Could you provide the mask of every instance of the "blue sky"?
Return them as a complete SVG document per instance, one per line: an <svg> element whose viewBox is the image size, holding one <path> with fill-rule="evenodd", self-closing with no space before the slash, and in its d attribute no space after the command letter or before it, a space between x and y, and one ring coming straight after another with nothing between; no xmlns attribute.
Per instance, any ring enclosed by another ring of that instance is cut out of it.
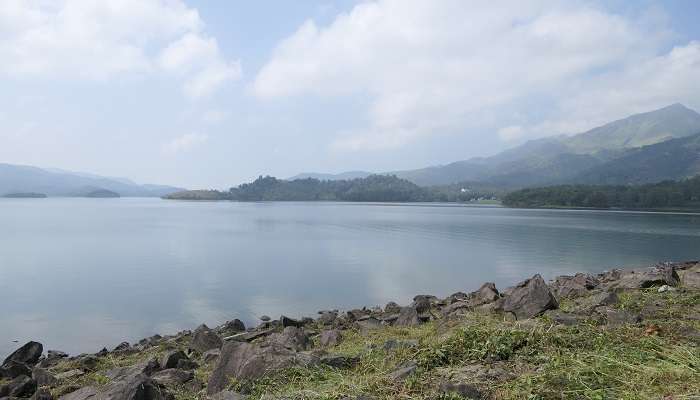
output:
<svg viewBox="0 0 700 400"><path fill-rule="evenodd" d="M700 3L695 1L571 1L465 2L460 0L296 1L148 0L4 0L0 6L0 162L35 165L127 177L142 182L225 188L264 174L287 177L303 171L337 172L347 170L387 171L420 167L495 153L533 138L579 132L614 119L678 102L700 110Z"/></svg>

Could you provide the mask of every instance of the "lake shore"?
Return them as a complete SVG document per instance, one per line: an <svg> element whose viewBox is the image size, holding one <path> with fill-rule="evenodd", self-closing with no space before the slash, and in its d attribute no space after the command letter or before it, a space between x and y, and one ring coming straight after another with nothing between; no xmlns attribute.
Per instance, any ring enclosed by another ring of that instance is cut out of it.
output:
<svg viewBox="0 0 700 400"><path fill-rule="evenodd" d="M156 335L131 344L125 342L111 350L73 356L52 349L46 352L38 342L27 343L7 358L0 369L0 397L44 399L308 399L348 399L565 398L683 398L700 393L700 262L666 263L639 269L609 271L595 275L580 273L546 282L538 275L503 290L488 282L472 293L457 292L443 299L428 295L417 295L408 307L390 303L384 306L344 311L321 310L316 318L263 317L259 326L247 328L237 318L213 329L203 326L168 336Z"/></svg>

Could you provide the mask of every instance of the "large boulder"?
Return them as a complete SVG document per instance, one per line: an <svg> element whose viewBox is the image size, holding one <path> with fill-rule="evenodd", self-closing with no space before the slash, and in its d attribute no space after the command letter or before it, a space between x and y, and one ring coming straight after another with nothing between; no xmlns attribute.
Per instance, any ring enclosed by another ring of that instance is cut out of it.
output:
<svg viewBox="0 0 700 400"><path fill-rule="evenodd" d="M578 273L573 276L566 276L566 275L557 277L550 286L553 291L558 298L570 298L584 296L591 290L595 289L600 284L597 278L589 274Z"/></svg>
<svg viewBox="0 0 700 400"><path fill-rule="evenodd" d="M201 324L193 333L193 337L189 347L201 353L203 353L209 350L219 348L223 345L223 341L220 336L206 326L207 325Z"/></svg>
<svg viewBox="0 0 700 400"><path fill-rule="evenodd" d="M37 387L36 382L27 376L25 375L20 375L8 383L0 387L0 398L7 397L30 397L35 391Z"/></svg>
<svg viewBox="0 0 700 400"><path fill-rule="evenodd" d="M180 360L188 360L187 355L183 351L179 350L173 350L165 353L162 357L160 363L160 367L164 369L169 369L177 367Z"/></svg>
<svg viewBox="0 0 700 400"><path fill-rule="evenodd" d="M322 331L319 337L319 344L325 347L329 347L338 345L342 339L342 335L341 331L336 329L331 329L333 330L328 330Z"/></svg>
<svg viewBox="0 0 700 400"><path fill-rule="evenodd" d="M161 385L170 387L177 386L194 379L194 373L191 371L185 371L181 369L172 368L168 369L165 369L161 371L155 372L151 377L154 381Z"/></svg>
<svg viewBox="0 0 700 400"><path fill-rule="evenodd" d="M172 396L167 392L165 388L149 377L148 373L152 372L153 362L149 361L132 367L124 367L115 369L104 374L112 381L106 385L99 387L87 386L63 396L58 400L171 400Z"/></svg>
<svg viewBox="0 0 700 400"><path fill-rule="evenodd" d="M620 289L639 289L665 285L674 286L679 286L680 282L680 278L674 264L661 264L654 267L624 270L613 270L602 275L601 280L602 285L609 289L619 288Z"/></svg>
<svg viewBox="0 0 700 400"><path fill-rule="evenodd" d="M225 344L222 349L221 354L208 382L207 389L208 394L213 394L225 390L232 378L242 381L259 378L272 371L292 366L296 361L295 352L283 347L273 345L265 347L261 347L245 342L232 341Z"/></svg>
<svg viewBox="0 0 700 400"><path fill-rule="evenodd" d="M308 336L303 329L293 326L288 326L280 333L274 333L269 337L268 342L271 344L291 350L298 351L306 350L311 347L312 343Z"/></svg>
<svg viewBox="0 0 700 400"><path fill-rule="evenodd" d="M392 325L396 326L403 327L415 326L419 325L421 321L419 317L418 312L415 307L402 307L397 318Z"/></svg>
<svg viewBox="0 0 700 400"><path fill-rule="evenodd" d="M486 282L476 291L469 294L468 297L468 301L472 307L474 307L485 304L493 302L499 299L500 295L494 283L490 282Z"/></svg>
<svg viewBox="0 0 700 400"><path fill-rule="evenodd" d="M531 318L540 314L548 310L558 308L558 303L541 276L538 274L524 281L515 286L504 300L502 306L503 311L513 313L517 320Z"/></svg>
<svg viewBox="0 0 700 400"><path fill-rule="evenodd" d="M681 285L687 288L692 289L700 289L700 263L698 263L693 266L679 272L681 280Z"/></svg>
<svg viewBox="0 0 700 400"><path fill-rule="evenodd" d="M30 341L9 355L3 362L2 367L4 367L13 362L21 363L30 366L32 366L36 364L41 356L43 351L43 345L38 342Z"/></svg>
<svg viewBox="0 0 700 400"><path fill-rule="evenodd" d="M31 369L25 364L20 362L9 360L4 363L0 368L0 377L3 377L13 379L21 375L31 376Z"/></svg>

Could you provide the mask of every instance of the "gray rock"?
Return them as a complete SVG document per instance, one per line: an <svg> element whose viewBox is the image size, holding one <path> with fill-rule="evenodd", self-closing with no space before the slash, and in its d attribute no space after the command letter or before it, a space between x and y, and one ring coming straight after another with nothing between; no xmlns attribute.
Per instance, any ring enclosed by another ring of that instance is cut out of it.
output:
<svg viewBox="0 0 700 400"><path fill-rule="evenodd" d="M210 363L217 360L221 354L221 350L219 349L213 349L207 351L202 355L202 359L204 363Z"/></svg>
<svg viewBox="0 0 700 400"><path fill-rule="evenodd" d="M462 398L469 399L482 399L483 395L475 386L468 384L462 383L444 382L440 384L440 392L447 395L456 395Z"/></svg>
<svg viewBox="0 0 700 400"><path fill-rule="evenodd" d="M273 333L268 340L269 343L275 345L283 347L291 350L298 351L306 350L311 347L312 343L308 336L303 329L293 326L288 326L280 333Z"/></svg>
<svg viewBox="0 0 700 400"><path fill-rule="evenodd" d="M302 325L301 321L287 317L283 315L280 317L280 321L283 327L295 327L300 328L303 326Z"/></svg>
<svg viewBox="0 0 700 400"><path fill-rule="evenodd" d="M10 362L16 362L31 366L35 365L38 361L42 354L43 350L43 346L40 342L30 341L9 355L4 361L2 365L4 367Z"/></svg>
<svg viewBox="0 0 700 400"><path fill-rule="evenodd" d="M571 313L564 312L559 310L548 310L543 314L548 317L555 323L562 325L571 326L579 324L584 318L578 315Z"/></svg>
<svg viewBox="0 0 700 400"><path fill-rule="evenodd" d="M58 381L64 380L68 380L76 378L81 376L85 374L84 370L78 369L71 369L73 370L66 371L55 375L55 379L60 380Z"/></svg>
<svg viewBox="0 0 700 400"><path fill-rule="evenodd" d="M698 263L693 266L680 272L681 278L681 286L691 289L700 289L700 263Z"/></svg>
<svg viewBox="0 0 700 400"><path fill-rule="evenodd" d="M206 325L202 324L193 332L193 336L189 347L201 353L203 353L212 349L221 348L223 341L220 336L207 327Z"/></svg>
<svg viewBox="0 0 700 400"><path fill-rule="evenodd" d="M131 347L129 343L127 342L123 342L116 346L113 351L116 352L122 352L130 350Z"/></svg>
<svg viewBox="0 0 700 400"><path fill-rule="evenodd" d="M437 297L430 295L416 295L414 299L412 307L415 308L418 313L423 313L429 311L433 303L437 301Z"/></svg>
<svg viewBox="0 0 700 400"><path fill-rule="evenodd" d="M264 315L260 317L260 320L264 322L267 322L271 320L270 316Z"/></svg>
<svg viewBox="0 0 700 400"><path fill-rule="evenodd" d="M247 398L246 397L239 393L231 391L225 390L207 397L210 400L244 400Z"/></svg>
<svg viewBox="0 0 700 400"><path fill-rule="evenodd" d="M31 369L25 364L17 361L7 360L0 368L0 377L3 377L13 379L17 377L22 375L29 376L31 375Z"/></svg>
<svg viewBox="0 0 700 400"><path fill-rule="evenodd" d="M337 317L337 312L327 311L325 311L320 314L320 316L317 320L318 323L322 325L327 326L332 325L335 321Z"/></svg>
<svg viewBox="0 0 700 400"><path fill-rule="evenodd" d="M226 341L232 340L233 341L251 342L252 341L272 334L276 330L273 328L262 330L257 330L249 332L245 332L233 335L225 338Z"/></svg>
<svg viewBox="0 0 700 400"><path fill-rule="evenodd" d="M106 385L97 388L90 386L85 387L61 397L61 400L164 400L172 400L172 396L160 385L149 377L145 372L151 372L157 361L151 360L130 367L117 368L106 372L105 376L112 380Z"/></svg>
<svg viewBox="0 0 700 400"><path fill-rule="evenodd" d="M241 320L237 319L235 319L231 321L228 321L224 324L221 326L221 330L227 334L237 333L240 332L244 332L246 329L244 324Z"/></svg>
<svg viewBox="0 0 700 400"><path fill-rule="evenodd" d="M75 391L67 394L60 397L59 400L98 400L98 390L94 387L90 386L86 386Z"/></svg>
<svg viewBox="0 0 700 400"><path fill-rule="evenodd" d="M402 366L388 374L387 376L390 380L395 381L403 381L411 375L417 370L417 365L413 361Z"/></svg>
<svg viewBox="0 0 700 400"><path fill-rule="evenodd" d="M8 383L0 387L0 397L30 397L36 390L37 386L35 381L25 375L21 375L16 377Z"/></svg>
<svg viewBox="0 0 700 400"><path fill-rule="evenodd" d="M191 371L186 371L179 369L173 368L165 369L161 371L155 372L151 377L154 381L161 385L168 386L177 386L189 381L194 378L194 373Z"/></svg>
<svg viewBox="0 0 700 400"><path fill-rule="evenodd" d="M94 371L100 363L100 359L98 357L91 355L85 355L77 358L78 365L84 370L89 371Z"/></svg>
<svg viewBox="0 0 700 400"><path fill-rule="evenodd" d="M39 367L35 367L32 372L32 379L36 382L38 387L47 386L54 386L57 381L54 375L47 370Z"/></svg>
<svg viewBox="0 0 700 400"><path fill-rule="evenodd" d="M260 347L249 343L232 341L225 344L221 351L221 355L212 373L207 386L208 394L218 393L226 388L232 378L242 381L259 378L268 372L292 366L296 361L294 352L285 348L277 346Z"/></svg>
<svg viewBox="0 0 700 400"><path fill-rule="evenodd" d="M606 322L610 325L635 324L641 322L642 319L640 315L626 310L621 310L615 309L608 307L600 307L596 309L597 313L605 317Z"/></svg>
<svg viewBox="0 0 700 400"><path fill-rule="evenodd" d="M504 298L503 307L503 311L513 313L518 320L531 318L540 314L547 310L558 308L558 303L541 276L538 274L531 278L522 282L515 286L508 296Z"/></svg>
<svg viewBox="0 0 700 400"><path fill-rule="evenodd" d="M373 317L371 317L366 319L356 322L357 326L359 327L362 332L366 332L372 330L378 329L382 326L380 321Z"/></svg>
<svg viewBox="0 0 700 400"><path fill-rule="evenodd" d="M591 290L595 289L600 283L597 278L589 274L578 273L573 276L560 276L555 279L551 286L554 293L560 298L571 298L584 296Z"/></svg>
<svg viewBox="0 0 700 400"><path fill-rule="evenodd" d="M179 350L172 350L165 353L162 357L160 361L160 368L166 369L177 368L178 362L181 360L188 360L187 355L183 351Z"/></svg>
<svg viewBox="0 0 700 400"><path fill-rule="evenodd" d="M482 285L478 290L469 294L468 300L472 307L474 307L493 302L499 299L500 295L494 283L488 282Z"/></svg>
<svg viewBox="0 0 700 400"><path fill-rule="evenodd" d="M400 312L401 308L397 303L393 302L390 302L386 304L384 308L384 312L387 313L391 314L398 313Z"/></svg>
<svg viewBox="0 0 700 400"><path fill-rule="evenodd" d="M177 369L186 370L193 370L198 368L200 366L196 362L190 359L179 359L176 366Z"/></svg>
<svg viewBox="0 0 700 400"><path fill-rule="evenodd" d="M342 335L341 331L336 329L326 330L321 332L319 339L319 344L325 347L329 347L338 345L342 339Z"/></svg>
<svg viewBox="0 0 700 400"><path fill-rule="evenodd" d="M393 324L395 326L403 327L418 326L421 322L419 318L418 311L413 307L402 307L398 317Z"/></svg>
<svg viewBox="0 0 700 400"><path fill-rule="evenodd" d="M660 286L665 284L671 286L678 286L680 283L680 278L673 265L662 264L651 268L646 268L623 270L614 270L604 274L601 279L606 287L610 288L633 289L648 288L654 286Z"/></svg>
<svg viewBox="0 0 700 400"><path fill-rule="evenodd" d="M32 396L29 400L53 400L53 396L48 388L43 388L41 387L37 389L37 390Z"/></svg>

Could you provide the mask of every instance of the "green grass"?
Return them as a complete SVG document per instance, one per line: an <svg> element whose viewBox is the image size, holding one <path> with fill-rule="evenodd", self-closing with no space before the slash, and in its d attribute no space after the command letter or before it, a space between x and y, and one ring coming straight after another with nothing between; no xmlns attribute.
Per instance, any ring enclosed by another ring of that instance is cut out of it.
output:
<svg viewBox="0 0 700 400"><path fill-rule="evenodd" d="M456 320L443 319L412 328L387 327L365 332L345 330L343 342L327 351L360 358L358 364L349 370L323 366L289 368L250 382L231 382L231 389L248 392L252 400L270 396L274 398L336 400L347 396L368 395L378 399L456 399L455 395L443 395L438 392L439 383L447 379L473 384L493 399L637 399L660 398L670 395L675 399L697 398L700 393L700 351L697 344L687 339L679 330L684 327L700 328L697 321L686 320L684 312L700 306L700 293L681 291L660 293L652 289L621 293L618 308L638 312L652 302L665 305L639 325L611 326L583 323L573 327L554 325L546 316L520 322L509 322L498 316L468 313ZM98 370L82 377L72 385L105 384L103 371L118 366L132 365L163 353L167 347L161 346L137 355L101 358ZM418 364L417 372L404 381L392 381L387 375L410 360ZM171 389L177 400L204 399L205 390L195 392L182 387ZM417 346L385 350L382 345L389 339L417 341ZM502 377L473 376L475 365L477 369L495 367L505 372ZM206 383L214 366L201 364L194 374L201 382ZM561 301L562 310L574 310L575 302ZM65 363L56 369L69 370L76 366ZM651 334L645 330L650 324L659 328Z"/></svg>

